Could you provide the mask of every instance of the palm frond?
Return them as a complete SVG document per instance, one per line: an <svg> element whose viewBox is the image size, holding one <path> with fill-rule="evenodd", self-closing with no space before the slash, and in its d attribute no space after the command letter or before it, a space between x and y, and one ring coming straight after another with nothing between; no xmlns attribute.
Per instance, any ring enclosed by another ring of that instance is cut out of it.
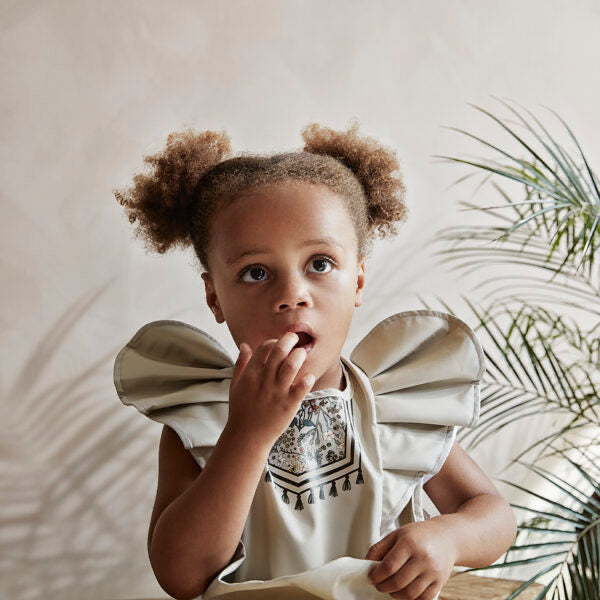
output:
<svg viewBox="0 0 600 600"><path fill-rule="evenodd" d="M474 329L483 345L487 368L481 386L481 404L479 424L476 428L461 430L459 440L467 442L467 448L473 448L505 428L529 416L545 414L572 415L568 428L558 430L546 438L537 441L520 454L519 458L546 442L543 452L556 440L583 426L600 426L600 399L596 392L600 385L597 366L594 362L596 346L587 346L580 343L585 334L576 324L572 324L562 315L558 315L549 310L523 303L514 310L502 305L494 305L486 310L478 309L468 297L462 297L475 316ZM442 299L438 299L448 312L455 313Z"/></svg>
<svg viewBox="0 0 600 600"><path fill-rule="evenodd" d="M576 161L548 132L531 112L527 111L541 131L535 130L516 109L503 101L499 100L515 114L528 133L541 145L541 150L537 150L512 128L507 125L507 121L476 105L472 106L489 117L518 142L520 149L525 152L525 158L520 158L499 146L458 128L449 128L477 141L511 162L507 164L498 162L490 158L471 160L451 156L433 155L445 161L465 164L492 175L498 175L522 185L525 191L526 198L521 202L510 201L507 195L503 194L507 204L503 206L477 207L481 210L524 207L528 207L516 222L507 227L498 239L504 241L518 230L528 225L532 226L531 235L543 236L544 229L548 233L547 216L551 216L551 221L555 228L550 256L564 239L567 256L573 259L577 254L580 260L575 267L575 274L586 264L590 269L594 261L595 251L600 245L600 196L596 178L574 134L562 118L558 117L576 146L583 166L578 166ZM536 199L530 199L535 191ZM555 166L549 164L554 160ZM510 164L516 163L518 168Z"/></svg>
<svg viewBox="0 0 600 600"><path fill-rule="evenodd" d="M515 598L532 584L542 578L546 592L552 593L548 598L555 600L600 600L600 552L600 480L581 464L564 455L579 476L580 485L576 486L531 463L519 462L525 467L540 477L558 492L557 499L530 490L505 479L499 480L526 493L534 499L550 505L551 511L511 503L512 508L534 513L535 517L526 519L518 525L517 540L523 532L526 543L515 543L507 550L507 555L534 552L533 556L508 560L483 567L471 568L466 571L483 571L544 562L554 559L550 565L545 565L511 594L506 600ZM537 527L532 524L546 523L545 527ZM582 487L585 481L588 485L586 491ZM534 537L541 541L531 542ZM571 500L570 506L565 499Z"/></svg>

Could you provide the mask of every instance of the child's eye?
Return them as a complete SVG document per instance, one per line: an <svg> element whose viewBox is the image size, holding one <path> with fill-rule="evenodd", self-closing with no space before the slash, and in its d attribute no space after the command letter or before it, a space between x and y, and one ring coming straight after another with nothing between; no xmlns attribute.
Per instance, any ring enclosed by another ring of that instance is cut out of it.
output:
<svg viewBox="0 0 600 600"><path fill-rule="evenodd" d="M333 261L329 257L321 256L322 257L317 257L311 260L311 264L318 263L329 265L332 269ZM328 271L324 271L320 269L319 268L317 272L321 273L330 272Z"/></svg>
<svg viewBox="0 0 600 600"><path fill-rule="evenodd" d="M247 282L257 282L264 281L264 275L267 272L259 265L250 265L242 270L239 276L239 280ZM311 264L317 263L319 265L315 272L323 274L329 272L335 263L335 261L327 256L319 256L311 259ZM244 279L244 276L248 273L250 273L250 279ZM325 271L328 264L330 269ZM261 278L254 278L255 276ZM262 273L263 277L260 277Z"/></svg>
<svg viewBox="0 0 600 600"><path fill-rule="evenodd" d="M260 267L261 266L251 265L243 270L240 274L239 279L242 281L248 281L250 280L244 279L244 275L247 273L251 273L260 272L265 273L265 270ZM251 279L250 281L261 281L264 279Z"/></svg>

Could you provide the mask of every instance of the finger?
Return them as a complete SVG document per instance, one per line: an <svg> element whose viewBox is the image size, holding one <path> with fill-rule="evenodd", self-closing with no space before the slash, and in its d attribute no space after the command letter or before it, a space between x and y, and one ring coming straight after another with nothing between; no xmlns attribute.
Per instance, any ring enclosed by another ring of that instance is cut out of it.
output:
<svg viewBox="0 0 600 600"><path fill-rule="evenodd" d="M294 348L283 362L280 367L278 374L278 384L282 386L284 393L289 394L293 403L296 403L303 399L311 388L315 380L315 376L309 373L300 377L297 373L301 370L308 354L304 348Z"/></svg>
<svg viewBox="0 0 600 600"><path fill-rule="evenodd" d="M383 582L377 586L378 590L388 593L397 592L404 594L404 597L413 598L421 598L423 593L428 587L432 580L423 573L421 573L415 577L407 584L401 571L394 576Z"/></svg>
<svg viewBox="0 0 600 600"><path fill-rule="evenodd" d="M251 347L246 342L241 342L239 349L239 354L235 364L234 369L232 375L232 381L236 381L238 377L242 374L252 355Z"/></svg>
<svg viewBox="0 0 600 600"><path fill-rule="evenodd" d="M270 339L265 342L266 346L266 349L264 353L262 361L261 366L264 366L269 358L271 351L275 344L278 340L275 338L271 339Z"/></svg>
<svg viewBox="0 0 600 600"><path fill-rule="evenodd" d="M396 530L395 530L380 540L375 544L370 547L365 558L367 560L375 560L377 561L382 560L383 557L387 552L394 544L396 539Z"/></svg>
<svg viewBox="0 0 600 600"><path fill-rule="evenodd" d="M421 594L417 600L433 600L438 592L440 592L442 588L437 581L432 582Z"/></svg>
<svg viewBox="0 0 600 600"><path fill-rule="evenodd" d="M297 374L301 368L307 356L306 349L298 347L300 348L293 348L286 358L282 362L278 371L277 378L277 383L286 390L293 384Z"/></svg>
<svg viewBox="0 0 600 600"><path fill-rule="evenodd" d="M251 360L248 365L249 368L255 370L261 370L266 362L270 353L272 348L278 340L274 338L263 341L258 347L257 347L252 356Z"/></svg>
<svg viewBox="0 0 600 600"><path fill-rule="evenodd" d="M395 543L382 558L380 562L373 568L369 574L369 578L372 582L376 586L394 575L400 570L402 570L403 576L410 571L405 571L406 566L411 560L409 551L401 545ZM420 573L417 568L417 572L406 581L409 582ZM414 570L411 564L410 573Z"/></svg>
<svg viewBox="0 0 600 600"><path fill-rule="evenodd" d="M301 379L300 382L294 384L291 389L291 393L294 395L294 399L298 401L304 398L311 389L314 384L316 378L314 374L308 374Z"/></svg>
<svg viewBox="0 0 600 600"><path fill-rule="evenodd" d="M423 571L422 564L414 558L411 558L389 576L376 584L376 588L380 591L388 593L398 591L404 592L407 596L417 598L421 590L424 590L431 581L431 579L424 580L425 575ZM412 594L413 590L419 593Z"/></svg>
<svg viewBox="0 0 600 600"><path fill-rule="evenodd" d="M278 372L282 363L288 356L290 352L299 339L299 336L293 332L286 332L272 347L269 355L265 363L264 377L269 381L278 381Z"/></svg>

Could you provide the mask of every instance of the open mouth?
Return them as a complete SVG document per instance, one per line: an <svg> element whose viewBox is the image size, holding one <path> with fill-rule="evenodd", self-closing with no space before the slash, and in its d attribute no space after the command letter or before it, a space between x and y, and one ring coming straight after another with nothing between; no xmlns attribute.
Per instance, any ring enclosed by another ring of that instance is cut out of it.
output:
<svg viewBox="0 0 600 600"><path fill-rule="evenodd" d="M315 341L312 336L305 332L297 332L299 339L294 348L298 347L302 347L308 352L313 348Z"/></svg>

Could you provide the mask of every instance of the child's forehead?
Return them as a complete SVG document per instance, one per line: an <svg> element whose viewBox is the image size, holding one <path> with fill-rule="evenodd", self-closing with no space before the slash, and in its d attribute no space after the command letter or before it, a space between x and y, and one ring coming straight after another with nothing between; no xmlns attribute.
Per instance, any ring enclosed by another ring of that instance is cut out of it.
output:
<svg viewBox="0 0 600 600"><path fill-rule="evenodd" d="M253 192L247 191L233 198L217 211L216 219L221 229L237 236L252 237L277 229L286 231L299 232L306 228L308 235L325 235L328 231L353 227L352 218L346 201L338 195L322 188L317 190L310 188L306 191L298 187L294 189L280 189L261 188Z"/></svg>
<svg viewBox="0 0 600 600"><path fill-rule="evenodd" d="M264 186L233 199L224 209L215 233L227 264L235 264L241 257L253 254L276 254L278 250L303 249L311 246L346 250L354 243L355 233L353 220L345 200L323 186L318 189L314 186L307 188L300 186L293 188Z"/></svg>

